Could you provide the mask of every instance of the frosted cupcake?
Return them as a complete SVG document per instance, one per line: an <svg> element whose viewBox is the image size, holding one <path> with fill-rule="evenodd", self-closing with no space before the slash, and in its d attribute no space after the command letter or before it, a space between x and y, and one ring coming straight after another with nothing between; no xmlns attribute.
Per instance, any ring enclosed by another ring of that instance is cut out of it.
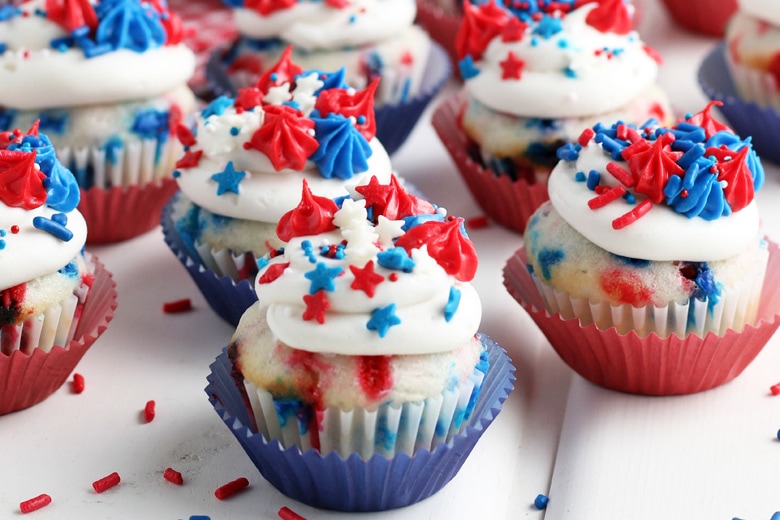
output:
<svg viewBox="0 0 780 520"><path fill-rule="evenodd" d="M181 193L165 212L163 223L166 240L189 270L216 311L235 326L246 307L255 300L250 282L257 271L255 261L282 245L275 230L279 219L300 201L302 180L306 180L313 193L319 196L334 197L344 194L345 184L353 185L375 176L386 184L391 178L391 164L388 156L375 134L376 126L373 107L375 82L365 89L356 91L345 84L343 71L331 73L303 69L292 61L288 50L279 62L262 76L256 86L240 90L237 98L220 97L213 101L197 115L197 127L192 131L181 129L180 136L188 151L177 163L176 177ZM237 286L248 302L234 294Z"/></svg>
<svg viewBox="0 0 780 520"><path fill-rule="evenodd" d="M37 404L61 386L86 351L112 318L116 295L110 274L93 258L83 252L87 234L86 222L76 207L79 201L79 190L74 177L57 159L51 142L34 127L27 134L17 131L0 133L0 378L4 382L0 391L0 413L7 413Z"/></svg>
<svg viewBox="0 0 780 520"><path fill-rule="evenodd" d="M280 2L270 5L245 0L225 0L226 4L234 8L234 18L240 37L220 58L222 75L212 67L212 79L233 92L238 88L249 86L272 64L277 62L283 51L289 46L293 47L293 60L306 69L335 70L344 67L347 82L357 88L365 88L377 78L381 79L375 93L378 112L378 135L389 152L393 153L406 138L431 98L443 85L450 73L449 63L443 50L432 43L426 32L414 24L416 9L414 0L363 0L332 2L313 0Z"/></svg>
<svg viewBox="0 0 780 520"><path fill-rule="evenodd" d="M764 171L748 140L743 140L710 116L710 107L669 127L597 126L584 132L577 143L560 149L561 161L549 177L550 201L534 213L524 234L524 248L511 258L505 270L507 288L526 308L564 360L583 376L600 385L625 391L654 394L690 393L722 384L739 374L763 346L777 326L778 297L770 282L777 272L777 249L761 233L754 194L764 183Z"/></svg>
<svg viewBox="0 0 780 520"><path fill-rule="evenodd" d="M60 160L73 171L83 191L80 208L90 226L90 243L107 242L126 239L151 229L159 222L160 209L176 188L170 176L181 149L171 134L183 117L194 109L194 96L186 84L195 67L195 56L181 41L181 21L160 2L113 0L56 3L43 0L32 0L16 6L0 7L0 85L0 130L29 127L36 120L55 146Z"/></svg>
<svg viewBox="0 0 780 520"><path fill-rule="evenodd" d="M225 354L212 366L212 401L267 479L285 494L316 507L343 510L379 510L408 505L432 494L453 477L483 429L492 421L511 388L512 368L502 349L477 332L481 315L479 296L469 282L478 266L473 244L464 234L462 219L448 217L445 211L405 192L397 183L383 184L375 179L356 187L353 196L339 201L314 197L319 218L301 218L296 208L280 222L279 231L287 241L284 252L268 260L255 281L259 300L244 314Z"/></svg>
<svg viewBox="0 0 780 520"><path fill-rule="evenodd" d="M666 96L655 84L659 58L632 29L631 6L620 0L523 3L509 8L492 2L477 6L464 3L465 15L457 39L460 69L464 84L462 91L446 101L435 111L433 123L473 194L484 211L503 225L521 232L529 216L546 197L546 177L556 162L555 149L576 139L581 130L598 122L622 121L642 124L652 118L666 123L672 114Z"/></svg>

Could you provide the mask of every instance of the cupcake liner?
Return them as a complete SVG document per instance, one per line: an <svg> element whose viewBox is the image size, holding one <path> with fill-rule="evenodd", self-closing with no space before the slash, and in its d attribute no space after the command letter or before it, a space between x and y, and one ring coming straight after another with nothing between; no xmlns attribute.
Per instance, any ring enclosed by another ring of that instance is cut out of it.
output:
<svg viewBox="0 0 780 520"><path fill-rule="evenodd" d="M443 87L451 75L451 66L446 53L440 45L432 42L430 54L419 93L405 102L397 104L386 104L376 108L376 136L390 155L396 152L409 136L427 106L433 98ZM225 49L218 49L213 53L206 66L207 75L210 85L210 90L218 96L222 95L233 97L237 96L237 89L232 81L222 57L225 53Z"/></svg>
<svg viewBox="0 0 780 520"><path fill-rule="evenodd" d="M728 52L724 52L724 57L733 83L738 96L747 101L751 101L761 106L774 108L776 110L780 110L780 93L777 80L772 74L747 67L736 63L729 54Z"/></svg>
<svg viewBox="0 0 780 520"><path fill-rule="evenodd" d="M719 386L737 377L759 353L780 324L780 285L773 282L780 274L780 252L777 245L769 241L769 260L756 323L745 326L741 333L730 329L721 335L710 333L703 337L691 334L683 338L673 335L664 338L651 334L643 338L632 332L621 334L613 327L601 331L594 322L584 326L577 318L563 319L560 315L548 313L527 269L525 252L521 247L508 261L504 269L504 285L537 324L561 358L582 377L600 386L628 393L655 395L690 394Z"/></svg>
<svg viewBox="0 0 780 520"><path fill-rule="evenodd" d="M158 225L163 207L177 189L177 185L173 177L137 186L102 188L94 187L87 190L80 189L81 198L78 208L86 220L88 229L87 244L101 244L123 241L147 232Z"/></svg>
<svg viewBox="0 0 780 520"><path fill-rule="evenodd" d="M390 458L377 454L365 460L355 453L344 459L334 451L325 456L314 450L302 451L296 447L284 449L278 441L268 441L260 434L253 433L246 425L250 424L249 412L233 376L231 363L225 349L210 367L209 383L205 390L215 410L235 436L264 477L280 491L291 498L315 507L343 511L377 511L403 507L423 500L439 490L454 477L482 434L495 418L513 387L514 369L504 350L485 336L479 335L489 351L490 367L471 418L462 433L457 434L448 442L437 445L433 450L419 449L411 456L401 452Z"/></svg>
<svg viewBox="0 0 780 520"><path fill-rule="evenodd" d="M176 204L182 193L176 192L162 210L161 224L166 244L186 269L209 305L222 319L235 327L246 309L258 300L254 290L254 278L237 281L227 275L221 275L206 267L195 245L188 237L184 236L177 230L173 216Z"/></svg>
<svg viewBox="0 0 780 520"><path fill-rule="evenodd" d="M417 0L417 13L416 22L428 32L432 39L440 45L446 52L450 59L454 77L461 80L458 65L458 59L455 42L457 34L463 17L453 12L447 12L431 0Z"/></svg>
<svg viewBox="0 0 780 520"><path fill-rule="evenodd" d="M767 159L775 163L780 163L780 148L776 143L777 135L780 135L780 113L776 108L761 106L754 102L741 99L738 94L727 64L725 44L720 44L709 53L700 66L697 75L699 84L704 92L710 99L720 101L724 103L719 108L730 125L737 134L744 136L751 136L754 149L763 159Z"/></svg>
<svg viewBox="0 0 780 520"><path fill-rule="evenodd" d="M673 20L686 29L708 36L723 37L725 27L728 21L738 8L737 0L663 0L663 3Z"/></svg>
<svg viewBox="0 0 780 520"><path fill-rule="evenodd" d="M48 352L43 349L35 348L28 352L16 350L9 355L0 354L0 415L30 407L42 401L62 386L82 357L95 341L105 330L113 318L117 303L116 285L111 273L93 256L94 279L83 307L76 310L78 321L72 335L73 339L64 346L55 345Z"/></svg>
<svg viewBox="0 0 780 520"><path fill-rule="evenodd" d="M506 228L520 233L524 232L527 222L535 210L549 199L546 182L530 183L524 179L512 180L508 175L497 175L472 159L468 151L472 144L459 125L459 116L464 99L463 94L457 94L446 99L435 109L432 121L434 128L447 149L467 186L478 204L487 215Z"/></svg>

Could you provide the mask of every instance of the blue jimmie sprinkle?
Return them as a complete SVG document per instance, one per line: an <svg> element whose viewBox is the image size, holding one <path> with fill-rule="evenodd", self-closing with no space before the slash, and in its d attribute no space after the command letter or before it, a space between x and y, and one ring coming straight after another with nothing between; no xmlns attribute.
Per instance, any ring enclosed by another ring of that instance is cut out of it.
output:
<svg viewBox="0 0 780 520"><path fill-rule="evenodd" d="M33 226L37 229L47 232L65 242L70 241L73 237L73 233L61 224L55 221L37 215L33 220Z"/></svg>
<svg viewBox="0 0 780 520"><path fill-rule="evenodd" d="M578 182L584 182L588 179L587 178L584 172L580 171L577 171L575 175L575 181Z"/></svg>
<svg viewBox="0 0 780 520"><path fill-rule="evenodd" d="M577 160L580 152L582 148L578 143L567 143L562 146L556 151L556 155L560 160L572 162Z"/></svg>
<svg viewBox="0 0 780 520"><path fill-rule="evenodd" d="M539 494L534 500L534 505L537 509L542 510L544 510L547 506L549 502L549 497L543 494Z"/></svg>
<svg viewBox="0 0 780 520"><path fill-rule="evenodd" d="M261 257L256 259L256 265L259 271L263 269L269 264L269 260L265 257Z"/></svg>
<svg viewBox="0 0 780 520"><path fill-rule="evenodd" d="M214 115L220 116L224 113L225 109L233 105L233 100L226 96L219 96L208 104L201 112L201 117L206 120L209 116Z"/></svg>
<svg viewBox="0 0 780 520"><path fill-rule="evenodd" d="M460 74L463 80L467 80L471 79L475 77L480 73L479 69L475 67L473 58L471 55L467 55L458 62L458 66Z"/></svg>
<svg viewBox="0 0 780 520"><path fill-rule="evenodd" d="M600 184L601 176L600 172L596 170L592 170L588 173L587 178L586 185L589 190L594 191L599 184Z"/></svg>
<svg viewBox="0 0 780 520"><path fill-rule="evenodd" d="M449 294L447 304L445 305L444 312L445 319L448 323L451 320L458 308L461 298L461 291L455 287L451 286Z"/></svg>

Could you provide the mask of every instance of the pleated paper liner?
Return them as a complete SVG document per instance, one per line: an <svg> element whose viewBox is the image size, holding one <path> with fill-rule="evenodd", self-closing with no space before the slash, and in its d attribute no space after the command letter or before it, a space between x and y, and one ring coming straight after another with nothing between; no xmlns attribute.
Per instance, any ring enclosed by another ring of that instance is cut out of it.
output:
<svg viewBox="0 0 780 520"><path fill-rule="evenodd" d="M769 259L756 324L744 326L740 332L730 329L720 336L711 332L702 337L690 334L682 338L674 334L664 338L652 333L644 337L632 332L620 334L615 327L600 330L594 322L584 327L578 318L562 319L560 315L547 313L542 299L528 271L525 252L522 248L509 258L504 269L504 284L508 291L521 305L540 328L561 358L577 373L594 384L622 392L650 395L690 394L719 386L737 377L753 360L763 348L780 324L780 286L777 282L780 271L780 252L777 245L769 241Z"/></svg>
<svg viewBox="0 0 780 520"><path fill-rule="evenodd" d="M78 208L84 216L88 227L87 244L102 244L123 241L147 232L159 224L162 208L178 187L171 176L175 162L183 153L181 145L170 135L164 144L152 139L126 143L109 158L105 149L95 148L70 149L66 147L58 151L58 158L73 171L79 183L81 198ZM89 179L86 172L90 172Z"/></svg>
<svg viewBox="0 0 780 520"><path fill-rule="evenodd" d="M543 203L549 199L546 182L529 183L524 179L513 180L508 175L497 175L472 159L468 152L471 143L460 127L459 116L465 99L460 93L446 99L435 109L432 122L437 133L447 149L476 202L487 215L501 225L522 234L531 215Z"/></svg>
<svg viewBox="0 0 780 520"><path fill-rule="evenodd" d="M376 122L376 136L390 155L396 152L407 139L433 97L443 88L450 76L452 70L446 51L439 45L432 42L430 54L419 93L407 101L397 104L386 104L375 109ZM210 90L217 96L224 95L230 97L235 97L237 93L237 87L231 80L227 66L222 59L225 53L225 49L217 49L212 55L207 64L206 71Z"/></svg>
<svg viewBox="0 0 780 520"><path fill-rule="evenodd" d="M736 11L738 6L737 0L663 0L663 3L673 20L686 29L703 35L722 38L727 22Z"/></svg>
<svg viewBox="0 0 780 520"><path fill-rule="evenodd" d="M238 323L245 310L257 300L254 288L254 277L237 280L226 274L218 273L207 267L200 255L198 248L191 238L182 233L177 229L174 219L176 204L180 199L182 193L178 192L171 197L169 202L163 209L161 223L165 241L168 246L185 268L211 308L224 320L235 327Z"/></svg>
<svg viewBox="0 0 780 520"><path fill-rule="evenodd" d="M419 449L412 455L400 452L391 457L376 454L365 460L356 453L344 458L334 451L325 456L313 449L302 451L296 446L284 449L278 440L268 441L263 435L251 432L249 411L232 373L233 368L225 349L211 366L206 392L215 410L235 436L264 477L281 492L289 497L314 507L342 511L381 511L410 505L428 497L446 485L457 473L480 437L499 413L503 403L513 388L514 368L504 350L484 335L479 336L488 349L490 366L471 418L464 430L450 439L435 446L433 450Z"/></svg>
<svg viewBox="0 0 780 520"><path fill-rule="evenodd" d="M116 285L110 272L96 258L92 257L95 278L82 307L76 309L77 322L71 335L72 339L64 345L55 345L48 350L41 348L34 348L28 352L24 350L15 350L9 354L0 354L0 415L30 407L44 400L62 386L83 356L96 340L106 329L109 323L113 318L117 303Z"/></svg>
<svg viewBox="0 0 780 520"><path fill-rule="evenodd" d="M780 164L780 146L777 146L777 137L780 133L780 111L770 106L763 106L751 101L747 101L740 98L727 63L725 44L721 43L712 50L706 57L699 68L697 76L699 84L704 92L710 99L720 101L724 103L719 108L734 131L742 137L750 136L755 151L764 159Z"/></svg>

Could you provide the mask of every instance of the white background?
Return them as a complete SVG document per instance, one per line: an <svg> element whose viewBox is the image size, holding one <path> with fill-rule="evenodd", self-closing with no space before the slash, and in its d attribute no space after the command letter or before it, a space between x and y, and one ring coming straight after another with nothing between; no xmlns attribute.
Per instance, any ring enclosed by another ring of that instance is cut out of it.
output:
<svg viewBox="0 0 780 520"><path fill-rule="evenodd" d="M471 232L480 254L480 267L475 282L486 308L481 329L507 349L517 368L517 387L458 475L446 488L426 501L398 511L348 515L353 519L460 518L575 520L725 519L768 520L780 506L780 397L771 397L768 387L780 381L780 346L776 337L736 381L699 395L665 398L636 397L597 388L576 376L560 361L527 316L503 289L501 271L505 261L520 244L520 236L494 226ZM116 318L76 369L87 380L85 393L76 396L68 384L35 408L0 417L0 518L20 518L19 503L44 492L52 496L53 503L29 516L40 519L187 519L192 515L207 515L214 519L273 519L284 505L310 519L341 518L344 514L316 510L286 498L264 481L210 406L204 392L209 364L229 340L232 329L213 314L157 230L122 244L91 248L115 275L120 296ZM658 49L665 59L660 79L679 115L700 110L706 102L695 81L697 65L717 40L682 32L669 21L656 0L644 0L640 30L645 41ZM395 170L452 213L470 217L481 215L425 117L394 159ZM780 170L767 164L767 187L758 195L765 229L776 242L780 236ZM212 493L221 485L240 476L249 478L250 488L228 500L219 502ZM196 309L187 314L162 314L162 303L190 297ZM103 494L95 494L90 483L116 470L123 482ZM169 466L181 471L186 482L180 488L163 480L162 471ZM149 425L143 422L144 404L155 399L158 416ZM537 511L532 504L538 492L551 496L547 511Z"/></svg>

